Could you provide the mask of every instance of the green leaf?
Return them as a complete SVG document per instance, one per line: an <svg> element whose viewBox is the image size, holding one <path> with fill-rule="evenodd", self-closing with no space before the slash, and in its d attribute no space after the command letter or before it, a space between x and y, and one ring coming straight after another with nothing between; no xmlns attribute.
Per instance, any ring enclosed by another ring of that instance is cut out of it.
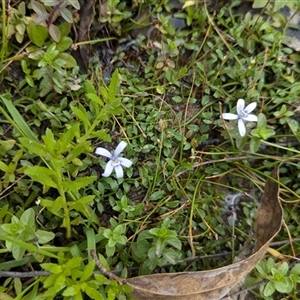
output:
<svg viewBox="0 0 300 300"><path fill-rule="evenodd" d="M70 269L70 270L74 269L78 269L79 268L82 261L82 257L75 257L69 260L68 261L65 265L66 267L66 269Z"/></svg>
<svg viewBox="0 0 300 300"><path fill-rule="evenodd" d="M26 249L14 244L12 248L12 252L11 250L13 257L16 258L14 259L18 261L22 259L25 253Z"/></svg>
<svg viewBox="0 0 300 300"><path fill-rule="evenodd" d="M52 133L51 129L47 128L46 131L45 135L42 136L43 142L44 140L45 146L46 148L52 152L50 153L54 153L55 148L56 144L56 140L55 140L53 132Z"/></svg>
<svg viewBox="0 0 300 300"><path fill-rule="evenodd" d="M65 23L61 23L58 27L62 37L68 37L69 33L70 33L71 27L72 25L69 23L63 22Z"/></svg>
<svg viewBox="0 0 300 300"><path fill-rule="evenodd" d="M257 128L265 127L266 125L266 118L264 114L260 113L259 112L258 117Z"/></svg>
<svg viewBox="0 0 300 300"><path fill-rule="evenodd" d="M89 93L97 95L96 91L93 85L90 81L86 80L83 85L85 90L87 94L91 94Z"/></svg>
<svg viewBox="0 0 300 300"><path fill-rule="evenodd" d="M278 292L283 293L289 293L292 289L293 288L292 284L289 284L289 278L284 278L284 277L280 280L282 281L276 281L275 283L275 287Z"/></svg>
<svg viewBox="0 0 300 300"><path fill-rule="evenodd" d="M7 154L7 152L13 148L16 142L16 141L12 139L9 139L4 141L0 140L0 156L5 155L3 154Z"/></svg>
<svg viewBox="0 0 300 300"><path fill-rule="evenodd" d="M10 170L9 166L4 163L5 162L0 161L0 170L1 170L6 173L8 173Z"/></svg>
<svg viewBox="0 0 300 300"><path fill-rule="evenodd" d="M70 146L71 141L75 138L74 137L81 131L79 129L80 125L79 123L75 123L72 127L67 130L61 137L58 143L59 143L59 152L62 153L66 152Z"/></svg>
<svg viewBox="0 0 300 300"><path fill-rule="evenodd" d="M76 209L78 211L82 211L84 206L85 205L91 202L95 197L95 195L88 195L90 196L86 196L82 197L74 202L69 201L68 204L68 205L70 208L71 209Z"/></svg>
<svg viewBox="0 0 300 300"><path fill-rule="evenodd" d="M100 89L100 93L103 98L108 102L109 102L109 96L108 92L105 87L101 86Z"/></svg>
<svg viewBox="0 0 300 300"><path fill-rule="evenodd" d="M58 58L64 60L65 62L66 63L62 66L65 68L73 68L78 65L77 64L77 63L75 59L72 55L63 52L58 55Z"/></svg>
<svg viewBox="0 0 300 300"><path fill-rule="evenodd" d="M280 274L284 276L285 275L287 274L289 268L289 264L288 266L287 262L283 262L278 268L277 270L278 270Z"/></svg>
<svg viewBox="0 0 300 300"><path fill-rule="evenodd" d="M91 134L91 138L97 138L103 141L110 142L111 142L111 134L110 136L107 132L107 129L100 129L102 130L93 131Z"/></svg>
<svg viewBox="0 0 300 300"><path fill-rule="evenodd" d="M33 180L38 182L46 186L57 188L57 184L53 181L51 177L56 177L56 173L53 171L47 168L39 166L31 166L26 169L25 169L24 173L32 178Z"/></svg>
<svg viewBox="0 0 300 300"><path fill-rule="evenodd" d="M30 243L27 243L16 239L8 235L3 236L3 235L0 234L0 240L3 240L8 241L12 243L30 251L39 253L43 255L57 259L58 259L58 256L48 251L42 249Z"/></svg>
<svg viewBox="0 0 300 300"><path fill-rule="evenodd" d="M78 0L68 0L68 3L73 6L76 10L79 10L80 9L80 5Z"/></svg>
<svg viewBox="0 0 300 300"><path fill-rule="evenodd" d="M58 274L62 272L62 266L52 263L43 263L39 265L46 271L50 272L54 274Z"/></svg>
<svg viewBox="0 0 300 300"><path fill-rule="evenodd" d="M164 196L165 192L164 190L158 190L160 191L155 191L154 193L150 195L149 199L150 201L154 201L159 200Z"/></svg>
<svg viewBox="0 0 300 300"><path fill-rule="evenodd" d="M178 260L178 256L176 252L172 249L166 249L163 251L163 255L167 260L168 262L172 264L176 264Z"/></svg>
<svg viewBox="0 0 300 300"><path fill-rule="evenodd" d="M91 125L86 111L84 107L80 104L79 103L79 108L76 107L72 105L70 105L70 107L73 112L76 116L76 117L82 121L87 125L90 127Z"/></svg>
<svg viewBox="0 0 300 300"><path fill-rule="evenodd" d="M94 288L90 286L86 286L86 289L85 287L84 292L92 299L103 300L105 299L101 293L99 292Z"/></svg>
<svg viewBox="0 0 300 300"><path fill-rule="evenodd" d="M96 94L92 93L88 93L87 95L86 93L86 97L91 100L95 103L101 106L102 107L104 105L103 102Z"/></svg>
<svg viewBox="0 0 300 300"><path fill-rule="evenodd" d="M113 256L115 252L115 246L109 246L108 242L105 246L106 255L109 257Z"/></svg>
<svg viewBox="0 0 300 300"><path fill-rule="evenodd" d="M84 282L88 280L91 277L95 267L95 264L94 260L91 260L85 267L81 277L80 280L80 282Z"/></svg>
<svg viewBox="0 0 300 300"><path fill-rule="evenodd" d="M269 128L263 128L259 131L259 135L265 140L274 135L275 135L275 131L273 129Z"/></svg>
<svg viewBox="0 0 300 300"><path fill-rule="evenodd" d="M262 8L267 5L267 2L268 4L269 0L255 0L252 5L252 8Z"/></svg>
<svg viewBox="0 0 300 300"><path fill-rule="evenodd" d="M44 46L46 40L48 36L48 32L47 28L41 25L37 25L33 23L29 23L27 26L27 31L29 38L36 46L40 47Z"/></svg>
<svg viewBox="0 0 300 300"><path fill-rule="evenodd" d="M179 250L181 250L182 244L180 240L176 237L168 237L166 240L167 243Z"/></svg>
<svg viewBox="0 0 300 300"><path fill-rule="evenodd" d="M259 273L264 277L267 277L268 273L268 269L265 263L264 262L260 262L260 263L256 265L256 268Z"/></svg>
<svg viewBox="0 0 300 300"><path fill-rule="evenodd" d="M62 295L65 297L75 296L76 295L80 293L80 285L74 285L69 287L68 287L63 291ZM79 299L82 299L82 295L81 297ZM77 296L76 299L78 299L78 298Z"/></svg>
<svg viewBox="0 0 300 300"><path fill-rule="evenodd" d="M258 151L260 144L260 139L256 137L252 137L254 138L251 138L250 145L250 150L252 153L256 153Z"/></svg>
<svg viewBox="0 0 300 300"><path fill-rule="evenodd" d="M78 157L81 153L88 152L90 152L90 146L89 142L82 142L74 147L68 155L66 159L68 163L69 162L73 160L73 159Z"/></svg>
<svg viewBox="0 0 300 300"><path fill-rule="evenodd" d="M64 188L68 191L72 192L76 192L81 188L86 187L97 179L97 176L89 176L91 177L87 177L79 178L74 181L65 181L62 183Z"/></svg>
<svg viewBox="0 0 300 300"><path fill-rule="evenodd" d="M27 138L19 138L20 143L29 151L29 153L35 154L41 157L47 158L48 159L52 159L54 156L51 152L49 148L48 148L43 144L34 140L31 140Z"/></svg>
<svg viewBox="0 0 300 300"><path fill-rule="evenodd" d="M55 238L55 234L52 232L50 232L42 230L37 230L36 233L37 239L38 237L38 242L39 244L43 244L47 243Z"/></svg>
<svg viewBox="0 0 300 300"><path fill-rule="evenodd" d="M32 8L37 15L41 15L47 13L47 11L45 7L45 6L38 2L34 0L31 1L32 7Z"/></svg>
<svg viewBox="0 0 300 300"><path fill-rule="evenodd" d="M58 27L52 24L50 24L49 29L49 33L53 40L58 43L60 40L61 36L60 31Z"/></svg>
<svg viewBox="0 0 300 300"><path fill-rule="evenodd" d="M291 274L295 274L300 275L300 263L297 263L291 270L290 272Z"/></svg>
<svg viewBox="0 0 300 300"><path fill-rule="evenodd" d="M275 283L273 281L269 281L265 287L263 293L264 296L267 297L271 296L275 291Z"/></svg>
<svg viewBox="0 0 300 300"><path fill-rule="evenodd" d="M59 43L57 43L56 48L59 52L63 52L69 49L71 46L73 42L71 38L66 36L62 36L62 37Z"/></svg>
<svg viewBox="0 0 300 300"><path fill-rule="evenodd" d="M66 8L61 8L59 11L63 19L69 23L72 23L73 21L72 13L71 13L69 9L65 7Z"/></svg>
<svg viewBox="0 0 300 300"><path fill-rule="evenodd" d="M113 72L109 86L108 92L109 96L110 99L106 99L108 100L112 100L114 99L118 89L119 83L119 76L118 69L117 69Z"/></svg>
<svg viewBox="0 0 300 300"><path fill-rule="evenodd" d="M23 118L10 100L7 100L11 98L8 94L3 94L5 95L0 95L0 97L13 119L9 119L10 123L24 136L34 141L38 141L38 140ZM7 116L7 114L3 111L2 111L5 116ZM2 110L0 106L0 111Z"/></svg>
<svg viewBox="0 0 300 300"><path fill-rule="evenodd" d="M35 229L35 213L33 209L31 208L30 208L23 212L23 213L20 218L20 223L24 225L26 225L34 229Z"/></svg>

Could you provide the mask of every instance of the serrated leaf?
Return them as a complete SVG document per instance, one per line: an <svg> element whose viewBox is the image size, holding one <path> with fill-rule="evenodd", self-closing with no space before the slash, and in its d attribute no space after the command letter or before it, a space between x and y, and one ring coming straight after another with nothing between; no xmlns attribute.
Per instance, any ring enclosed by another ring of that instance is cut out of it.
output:
<svg viewBox="0 0 300 300"><path fill-rule="evenodd" d="M25 138L19 138L20 143L29 151L29 153L35 154L41 157L48 158L46 159L51 159L55 156L53 154L45 145L35 141Z"/></svg>
<svg viewBox="0 0 300 300"><path fill-rule="evenodd" d="M76 107L72 105L70 105L70 107L72 111L76 116L76 117L82 121L87 125L90 127L91 125L89 120L88 117L87 113L84 107L80 104L79 103L79 108Z"/></svg>
<svg viewBox="0 0 300 300"><path fill-rule="evenodd" d="M78 157L81 153L83 153L87 151L89 151L90 146L89 142L82 142L80 143L74 147L68 155L66 159L68 163L69 162L73 160L73 159Z"/></svg>
<svg viewBox="0 0 300 300"><path fill-rule="evenodd" d="M109 99L106 99L110 102L109 100L113 100L114 99L118 89L119 83L119 76L118 69L117 69L113 72L109 86L108 93Z"/></svg>
<svg viewBox="0 0 300 300"><path fill-rule="evenodd" d="M52 133L51 129L47 128L46 131L45 135L42 136L42 140L44 141L46 148L50 150L53 153L54 150L56 145L56 140L55 140L53 132Z"/></svg>
<svg viewBox="0 0 300 300"><path fill-rule="evenodd" d="M33 180L38 182L46 186L57 188L57 184L53 181L51 177L53 176L54 178L56 175L57 174L53 171L45 167L39 166L31 166L26 169L25 169L24 173L32 178Z"/></svg>
<svg viewBox="0 0 300 300"><path fill-rule="evenodd" d="M92 93L88 93L87 92L86 97L91 100L95 103L101 106L103 106L104 105L102 101L96 94Z"/></svg>
<svg viewBox="0 0 300 300"><path fill-rule="evenodd" d="M59 152L61 153L66 152L69 147L70 149L70 144L71 142L74 138L80 131L79 128L80 124L78 123L77 123L70 128L63 134L58 142L59 146Z"/></svg>
<svg viewBox="0 0 300 300"><path fill-rule="evenodd" d="M106 101L109 101L109 96L108 92L105 87L101 86L100 89L100 93Z"/></svg>
<svg viewBox="0 0 300 300"><path fill-rule="evenodd" d="M91 82L87 80L87 81L84 82L83 86L87 94L88 92L88 94L91 93L96 95L97 94L95 88Z"/></svg>
<svg viewBox="0 0 300 300"><path fill-rule="evenodd" d="M80 267L80 265L82 261L82 257L75 257L71 259L66 263L66 268L69 268L71 271L71 269L75 269L79 267Z"/></svg>

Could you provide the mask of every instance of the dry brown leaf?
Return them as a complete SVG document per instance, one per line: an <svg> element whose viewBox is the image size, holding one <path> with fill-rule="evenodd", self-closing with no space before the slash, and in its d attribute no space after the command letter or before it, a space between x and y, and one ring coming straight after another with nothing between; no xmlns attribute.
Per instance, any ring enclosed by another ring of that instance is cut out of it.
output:
<svg viewBox="0 0 300 300"><path fill-rule="evenodd" d="M150 299L163 300L167 299L184 300L218 300L223 298L230 291L243 280L247 274L251 271L264 255L271 241L281 228L282 216L282 209L278 197L279 188L277 183L278 179L278 169L275 169L272 174L273 179L268 179L265 185L265 188L257 214L256 223L256 244L253 254L246 258L227 266L209 271L190 272L186 272L163 274L157 274L134 277L126 280L126 284L130 285L133 289L132 295L135 300L146 300Z"/></svg>

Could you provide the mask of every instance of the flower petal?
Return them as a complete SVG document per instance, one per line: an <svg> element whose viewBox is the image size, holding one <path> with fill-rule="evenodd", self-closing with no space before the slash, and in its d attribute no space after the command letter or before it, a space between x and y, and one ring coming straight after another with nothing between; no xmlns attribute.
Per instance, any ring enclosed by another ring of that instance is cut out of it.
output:
<svg viewBox="0 0 300 300"><path fill-rule="evenodd" d="M118 159L120 162L122 166L124 166L128 168L131 166L133 162L131 160L121 157L118 158Z"/></svg>
<svg viewBox="0 0 300 300"><path fill-rule="evenodd" d="M119 165L115 167L116 177L118 178L122 178L124 174L123 170L121 165Z"/></svg>
<svg viewBox="0 0 300 300"><path fill-rule="evenodd" d="M97 149L96 147L95 154L104 156L110 158L112 157L112 155L107 149L100 147L98 147Z"/></svg>
<svg viewBox="0 0 300 300"><path fill-rule="evenodd" d="M245 136L246 132L246 128L244 123L242 119L239 119L238 122L238 126L239 132L241 136L241 137Z"/></svg>
<svg viewBox="0 0 300 300"><path fill-rule="evenodd" d="M238 99L236 107L237 113L240 114L243 109L244 111L245 103L244 99Z"/></svg>
<svg viewBox="0 0 300 300"><path fill-rule="evenodd" d="M238 119L238 115L230 113L225 113L221 114L222 118L228 120L233 120Z"/></svg>
<svg viewBox="0 0 300 300"><path fill-rule="evenodd" d="M243 120L253 122L257 122L258 121L258 117L256 115L250 114L247 116L242 118Z"/></svg>
<svg viewBox="0 0 300 300"><path fill-rule="evenodd" d="M114 168L114 167L111 160L109 160L106 165L104 173L102 175L103 177L107 177L110 176Z"/></svg>
<svg viewBox="0 0 300 300"><path fill-rule="evenodd" d="M116 148L114 152L114 156L117 157L118 157L120 153L124 150L127 145L127 143L123 141L121 141Z"/></svg>
<svg viewBox="0 0 300 300"><path fill-rule="evenodd" d="M253 102L249 104L244 110L245 112L249 114L250 113L256 108L257 104L257 102Z"/></svg>

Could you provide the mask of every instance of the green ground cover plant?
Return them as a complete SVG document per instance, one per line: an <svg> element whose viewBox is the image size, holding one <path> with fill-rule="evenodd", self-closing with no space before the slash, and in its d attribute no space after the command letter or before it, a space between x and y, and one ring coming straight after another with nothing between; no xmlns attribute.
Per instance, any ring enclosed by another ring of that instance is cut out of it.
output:
<svg viewBox="0 0 300 300"><path fill-rule="evenodd" d="M300 182L299 172L300 144L299 110L300 80L298 51L285 43L291 19L281 9L287 7L295 16L300 10L297 1L231 1L226 5L221 1L110 1L2 1L0 30L2 38L0 61L0 299L130 299L131 288L118 279L154 273L209 270L232 263L244 244L253 241L256 210L266 181L275 167L280 166L280 198L284 212L284 226L271 245L268 253L246 280L243 288L248 290L249 299L299 299L299 264L300 241L299 206ZM106 270L100 273L95 268L100 264ZM107 277L108 272L120 277Z"/></svg>

